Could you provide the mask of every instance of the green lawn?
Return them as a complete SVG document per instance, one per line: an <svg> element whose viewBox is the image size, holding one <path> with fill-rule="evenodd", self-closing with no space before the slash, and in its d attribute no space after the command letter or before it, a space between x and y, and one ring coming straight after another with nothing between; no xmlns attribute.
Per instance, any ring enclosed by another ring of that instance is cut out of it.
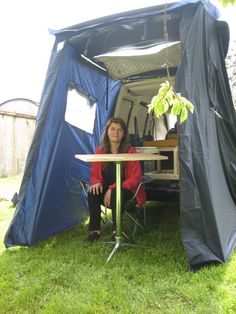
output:
<svg viewBox="0 0 236 314"><path fill-rule="evenodd" d="M15 176L3 178L0 178L0 199L11 200L15 192L18 192L19 190L22 177L22 175L18 175L20 176Z"/></svg>
<svg viewBox="0 0 236 314"><path fill-rule="evenodd" d="M149 247L129 248L121 247L108 264L106 260L112 249L111 244L105 244L100 241L95 244L87 244L84 240L87 235L87 225L83 224L52 237L47 240L28 248L13 248L6 250L3 244L4 235L11 220L14 210L10 203L2 200L0 206L0 313L98 313L128 313L138 313L142 314L155 313L202 313L236 313L236 253L232 256L231 261L222 265L205 268L196 273L192 273L189 269L187 258L180 238L178 203L166 203L152 204L148 211L148 228L143 232L139 232L135 242ZM103 236L104 240L110 240L110 229L106 226ZM0 189L2 181L7 179L0 179ZM128 230L131 226L126 224Z"/></svg>

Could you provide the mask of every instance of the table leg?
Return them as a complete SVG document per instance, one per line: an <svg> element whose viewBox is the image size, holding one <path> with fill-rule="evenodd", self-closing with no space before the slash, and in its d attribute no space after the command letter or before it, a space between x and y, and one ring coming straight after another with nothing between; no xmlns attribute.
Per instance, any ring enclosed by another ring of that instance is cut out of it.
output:
<svg viewBox="0 0 236 314"><path fill-rule="evenodd" d="M116 237L121 238L122 236L121 217L121 213L122 195L122 184L121 180L122 176L122 163L121 161L117 161L116 164Z"/></svg>
<svg viewBox="0 0 236 314"><path fill-rule="evenodd" d="M121 212L122 196L122 181L121 183L122 177L122 162L120 161L116 161L116 231L115 242L115 246L109 256L107 260L108 261L109 261L119 247L121 243L122 237L121 216Z"/></svg>
<svg viewBox="0 0 236 314"><path fill-rule="evenodd" d="M124 243L122 240L122 231L121 214L122 194L122 181L121 183L122 177L122 167L123 165L121 161L117 161L116 164L116 228L115 245L107 260L107 262L110 260L118 248L121 246L138 247L138 245L130 243Z"/></svg>

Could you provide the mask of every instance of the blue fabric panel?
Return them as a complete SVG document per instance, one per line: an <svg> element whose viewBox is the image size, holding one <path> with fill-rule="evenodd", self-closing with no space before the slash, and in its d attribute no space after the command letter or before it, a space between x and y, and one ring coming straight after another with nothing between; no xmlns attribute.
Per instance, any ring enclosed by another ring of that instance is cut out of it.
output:
<svg viewBox="0 0 236 314"><path fill-rule="evenodd" d="M55 79L55 87L53 91L46 91L45 98L49 95L51 100L48 104L48 113L44 121L44 127L41 134L39 147L35 157L34 164L31 175L28 180L26 193L17 210L16 215L8 232L5 239L5 243L7 247L13 245L30 245L45 239L49 236L81 222L88 216L88 210L87 201L84 193L79 187L77 183L80 179L88 184L90 171L90 165L74 159L74 154L85 153L92 153L99 142L100 135L104 126L111 115L113 111L114 101L120 88L120 83L106 78L104 75L73 57L74 50L70 46L65 46L58 75ZM68 85L71 80L78 85L90 95L97 100L97 106L94 136L70 125L64 121L64 116L66 105ZM109 100L106 99L107 87L109 90ZM41 108L41 114L43 115L46 108Z"/></svg>

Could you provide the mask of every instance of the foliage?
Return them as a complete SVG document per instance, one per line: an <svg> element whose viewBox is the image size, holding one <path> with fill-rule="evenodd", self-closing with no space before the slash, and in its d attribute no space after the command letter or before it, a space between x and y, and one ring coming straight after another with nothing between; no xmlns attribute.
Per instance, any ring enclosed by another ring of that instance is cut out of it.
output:
<svg viewBox="0 0 236 314"><path fill-rule="evenodd" d="M194 112L194 108L193 104L184 97L182 97L180 93L176 93L173 89L169 81L165 81L167 82L162 83L157 95L152 98L151 102L152 103L148 105L148 110L150 114L153 110L154 112L157 118L158 118L168 111L170 108L171 110L171 114L178 116L180 116L180 123L182 123L187 119L188 115L188 110L192 113Z"/></svg>
<svg viewBox="0 0 236 314"><path fill-rule="evenodd" d="M221 4L225 7L230 4L236 4L236 0L219 0Z"/></svg>
<svg viewBox="0 0 236 314"><path fill-rule="evenodd" d="M227 71L232 94L233 99L235 107L236 107L236 41L233 41L232 45L229 50L227 55L226 62Z"/></svg>

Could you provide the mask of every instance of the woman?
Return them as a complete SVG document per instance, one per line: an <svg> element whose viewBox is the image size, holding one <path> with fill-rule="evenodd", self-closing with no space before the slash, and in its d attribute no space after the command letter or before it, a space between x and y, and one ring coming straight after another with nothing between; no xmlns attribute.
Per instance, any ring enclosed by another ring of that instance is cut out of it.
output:
<svg viewBox="0 0 236 314"><path fill-rule="evenodd" d="M99 239L101 234L100 228L101 216L101 205L111 208L113 220L113 239L115 235L116 215L116 172L115 163L111 162L92 162L91 175L90 181L91 185L88 192L88 201L90 213L89 234L87 241L93 242ZM132 153L136 152L134 148L129 147L129 136L127 127L124 121L119 118L110 118L102 134L101 146L96 148L96 154L107 153L113 154L118 153ZM122 208L126 201L132 198L142 178L142 171L139 161L128 161L124 163L122 178ZM140 189L136 196L137 205L142 205L146 199L144 189Z"/></svg>

